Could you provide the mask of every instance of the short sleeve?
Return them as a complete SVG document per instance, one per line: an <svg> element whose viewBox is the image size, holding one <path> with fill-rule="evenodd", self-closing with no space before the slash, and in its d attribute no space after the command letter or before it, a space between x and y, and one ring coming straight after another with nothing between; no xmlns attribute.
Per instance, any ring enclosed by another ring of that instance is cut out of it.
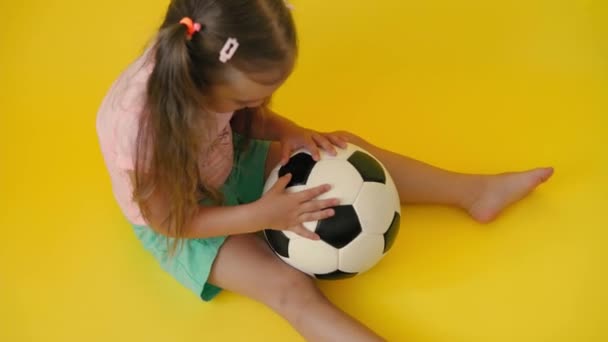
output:
<svg viewBox="0 0 608 342"><path fill-rule="evenodd" d="M131 115L123 115L117 122L117 127L115 128L116 150L116 163L119 168L125 170L134 170L135 166L135 161L137 156L136 151L136 147L139 124L136 115L129 114Z"/></svg>

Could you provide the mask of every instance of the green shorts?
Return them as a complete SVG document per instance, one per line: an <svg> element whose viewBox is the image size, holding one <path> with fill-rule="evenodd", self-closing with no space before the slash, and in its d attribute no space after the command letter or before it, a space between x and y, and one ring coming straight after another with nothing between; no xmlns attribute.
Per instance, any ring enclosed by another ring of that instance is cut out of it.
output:
<svg viewBox="0 0 608 342"><path fill-rule="evenodd" d="M226 236L215 237L202 239L186 239L173 257L169 257L166 237L155 232L147 226L132 224L137 237L142 243L145 249L152 253L163 269L169 273L183 285L205 301L211 301L222 289L207 282L213 263L220 248L225 240ZM230 175L221 190L225 198L226 205L231 206L253 202L261 197L264 185L264 170L270 142L261 140L251 140L248 148L238 154L235 149L234 165ZM242 141L242 137L235 133L233 137L234 147Z"/></svg>

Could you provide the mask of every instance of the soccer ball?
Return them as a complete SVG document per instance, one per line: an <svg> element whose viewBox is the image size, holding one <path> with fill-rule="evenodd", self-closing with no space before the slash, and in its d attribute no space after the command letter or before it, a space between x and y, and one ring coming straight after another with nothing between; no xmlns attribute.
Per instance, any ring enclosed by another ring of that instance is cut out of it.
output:
<svg viewBox="0 0 608 342"><path fill-rule="evenodd" d="M264 230L265 239L277 256L290 265L316 278L329 280L349 278L368 270L378 263L391 248L399 231L400 223L400 201L394 182L385 168L378 160L365 150L349 143L347 149L338 149L336 157L322 151L320 161L315 162L308 151L302 150L295 152L285 166L278 166L270 173L264 188L264 194L275 184L278 178L288 173L292 173L292 178L286 188L287 192L297 192L324 184L330 184L333 188L316 199L339 198L340 205L333 208L336 214L328 219L303 223L306 228L317 233L321 239L316 241L308 239L289 231Z"/></svg>

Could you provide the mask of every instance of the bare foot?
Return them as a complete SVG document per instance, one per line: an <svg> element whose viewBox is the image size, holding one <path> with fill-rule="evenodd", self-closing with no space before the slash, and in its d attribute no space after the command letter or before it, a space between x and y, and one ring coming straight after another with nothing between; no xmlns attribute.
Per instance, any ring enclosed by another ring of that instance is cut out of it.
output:
<svg viewBox="0 0 608 342"><path fill-rule="evenodd" d="M479 222L486 223L490 222L496 218L506 207L520 200L533 191L536 187L550 178L554 172L553 168L540 168L523 172L506 173L484 177L480 193L472 204L466 208L471 216Z"/></svg>

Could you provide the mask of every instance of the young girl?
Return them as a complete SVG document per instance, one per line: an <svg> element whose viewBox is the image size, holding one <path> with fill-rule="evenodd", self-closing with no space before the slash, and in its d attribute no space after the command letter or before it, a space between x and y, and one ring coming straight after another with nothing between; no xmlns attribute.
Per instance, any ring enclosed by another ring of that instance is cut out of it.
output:
<svg viewBox="0 0 608 342"><path fill-rule="evenodd" d="M393 177L403 203L431 203L455 206L464 209L477 221L487 222L495 218L505 207L522 198L553 174L550 168L496 175L466 175L446 171L380 148L351 133L343 132L323 133L302 127L270 110L267 105L271 96L292 72L297 55L296 32L290 10L283 0L173 0L164 21L151 47L121 75L111 88L98 113L97 128L104 159L110 174L115 197L145 248L151 252L163 268L205 301L209 301L223 289L236 292L263 303L283 317L308 341L381 341L379 336L331 304L317 288L313 279L282 262L255 233L267 228L289 230L311 239L319 237L303 227L302 222L327 218L334 214L332 207L338 204L337 199L319 200L314 199L329 189L329 185L291 194L285 191L290 175L283 176L266 194L262 195L263 184L270 170L279 163L285 163L293 150L306 147L317 160L321 151L332 154L348 142L361 146L381 160Z"/></svg>

